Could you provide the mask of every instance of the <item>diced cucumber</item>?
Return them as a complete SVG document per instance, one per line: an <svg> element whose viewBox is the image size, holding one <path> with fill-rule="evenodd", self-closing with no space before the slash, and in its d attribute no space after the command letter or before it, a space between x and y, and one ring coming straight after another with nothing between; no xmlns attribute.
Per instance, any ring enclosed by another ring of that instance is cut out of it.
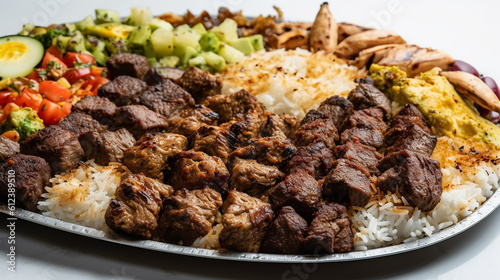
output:
<svg viewBox="0 0 500 280"><path fill-rule="evenodd" d="M97 37L95 36L88 35L86 38L85 43L86 48L90 51L92 52L96 50L100 51L104 51L105 49L105 43Z"/></svg>
<svg viewBox="0 0 500 280"><path fill-rule="evenodd" d="M102 66L105 66L107 61L109 58L107 54L106 54L104 50L97 50L97 49L92 52L92 55L97 63Z"/></svg>
<svg viewBox="0 0 500 280"><path fill-rule="evenodd" d="M69 41L73 38L70 36L64 36L60 35L53 39L52 44L53 45L57 47L58 49L64 53L68 49Z"/></svg>
<svg viewBox="0 0 500 280"><path fill-rule="evenodd" d="M227 63L231 64L239 62L243 59L245 55L240 51L224 43L223 43L220 48L218 54L223 57L226 61Z"/></svg>
<svg viewBox="0 0 500 280"><path fill-rule="evenodd" d="M177 47L191 47L195 49L196 50L200 50L201 48L199 42L201 35L200 35L191 29L190 28L186 29L177 27L179 28L174 29L173 33L174 35L174 45Z"/></svg>
<svg viewBox="0 0 500 280"><path fill-rule="evenodd" d="M178 32L190 30L191 29L188 24L183 24L178 26L173 30Z"/></svg>
<svg viewBox="0 0 500 280"><path fill-rule="evenodd" d="M203 24L201 23L199 23L195 25L191 28L193 30L200 35L202 35L206 33L207 33L207 31Z"/></svg>
<svg viewBox="0 0 500 280"><path fill-rule="evenodd" d="M30 23L27 23L23 25L23 29L22 30L19 34L19 35L26 36L30 34L33 29L35 29L35 26L34 25Z"/></svg>
<svg viewBox="0 0 500 280"><path fill-rule="evenodd" d="M68 43L67 50L70 51L80 52L86 50L84 38L81 32L77 31L76 31L69 41Z"/></svg>
<svg viewBox="0 0 500 280"><path fill-rule="evenodd" d="M252 44L255 51L259 51L263 49L264 49L264 44L262 35L258 34L257 35L253 35L245 38L251 39Z"/></svg>
<svg viewBox="0 0 500 280"><path fill-rule="evenodd" d="M180 60L179 57L175 56L167 56L162 58L158 61L160 65L160 66L165 67L176 67L178 64Z"/></svg>
<svg viewBox="0 0 500 280"><path fill-rule="evenodd" d="M102 9L97 9L95 10L96 18L96 22L97 24L106 23L121 23L121 19L117 11L116 10Z"/></svg>
<svg viewBox="0 0 500 280"><path fill-rule="evenodd" d="M174 50L174 38L173 31L166 29L162 28L158 28L152 33L151 38L151 42L152 44L157 57L162 57L172 55L172 54Z"/></svg>
<svg viewBox="0 0 500 280"><path fill-rule="evenodd" d="M81 31L85 31L89 26L95 26L95 23L93 18L90 15L88 16L76 24L76 29Z"/></svg>
<svg viewBox="0 0 500 280"><path fill-rule="evenodd" d="M213 28L212 30L219 38L221 40L224 42L230 42L234 41L238 39L237 28L237 24L234 20L227 18L218 26Z"/></svg>
<svg viewBox="0 0 500 280"><path fill-rule="evenodd" d="M212 32L210 31L202 35L199 41L201 48L204 51L218 52L221 43L218 37Z"/></svg>
<svg viewBox="0 0 500 280"><path fill-rule="evenodd" d="M131 9L131 13L129 19L129 23L133 25L139 26L143 26L148 25L152 22L153 18L152 14L151 9L150 7L134 7Z"/></svg>
<svg viewBox="0 0 500 280"><path fill-rule="evenodd" d="M188 61L188 66L192 67L195 66L201 69L203 66L201 65L207 65L207 63L204 57L205 56L199 55L193 58Z"/></svg>
<svg viewBox="0 0 500 280"><path fill-rule="evenodd" d="M152 44L151 40L149 39L146 43L144 47L144 56L148 58L152 58L156 59L156 53Z"/></svg>
<svg viewBox="0 0 500 280"><path fill-rule="evenodd" d="M161 66L158 61L155 57L151 57L149 58L148 59L149 63L151 66L152 67L159 67Z"/></svg>
<svg viewBox="0 0 500 280"><path fill-rule="evenodd" d="M248 37L238 38L237 40L230 43L229 44L233 47L242 52L246 55L248 55L254 52L255 51L251 41Z"/></svg>
<svg viewBox="0 0 500 280"><path fill-rule="evenodd" d="M111 55L124 52L129 52L129 49L127 45L126 41L118 38L111 38L105 41L106 49Z"/></svg>
<svg viewBox="0 0 500 280"><path fill-rule="evenodd" d="M200 54L205 58L207 64L217 72L223 71L226 67L226 64L224 58L212 52L204 52Z"/></svg>
<svg viewBox="0 0 500 280"><path fill-rule="evenodd" d="M37 40L33 38L24 36L8 36L0 38L0 77L5 78L12 78L27 76L43 58L45 51L43 45Z"/></svg>
<svg viewBox="0 0 500 280"><path fill-rule="evenodd" d="M154 18L149 25L153 31L157 29L162 28L172 31L173 31L173 27L171 23L168 22L158 18Z"/></svg>
<svg viewBox="0 0 500 280"><path fill-rule="evenodd" d="M138 26L134 28L134 29L130 34L128 39L129 43L130 44L135 47L141 47L145 46L145 45L151 36L151 28L148 26Z"/></svg>
<svg viewBox="0 0 500 280"><path fill-rule="evenodd" d="M179 57L179 65L184 66L186 66L191 58L195 57L197 54L197 50L190 46L175 46L174 51L174 55L178 57Z"/></svg>
<svg viewBox="0 0 500 280"><path fill-rule="evenodd" d="M68 33L72 33L76 31L77 29L75 24L71 23L67 23L65 24L64 24L68 31Z"/></svg>

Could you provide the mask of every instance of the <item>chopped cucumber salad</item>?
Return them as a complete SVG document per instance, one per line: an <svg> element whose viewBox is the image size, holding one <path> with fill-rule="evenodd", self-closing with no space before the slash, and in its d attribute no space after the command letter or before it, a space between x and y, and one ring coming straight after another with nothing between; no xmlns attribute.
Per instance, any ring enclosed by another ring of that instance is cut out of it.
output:
<svg viewBox="0 0 500 280"><path fill-rule="evenodd" d="M241 61L245 56L265 48L261 34L238 38L237 23L231 19L224 20L220 25L208 30L200 23L191 27L186 24L174 28L170 23L158 18L153 18L150 7L133 7L130 15L123 23L118 12L113 10L99 9L95 10L95 18L88 16L76 24L66 24L55 27L36 27L29 24L25 25L20 35L30 36L40 41L46 49L55 44L63 53L68 51L77 52L93 55L98 64L104 65L111 55L122 52L130 52L146 56L153 66L187 68L193 66L212 72L219 72L224 70L227 64L232 64Z"/></svg>

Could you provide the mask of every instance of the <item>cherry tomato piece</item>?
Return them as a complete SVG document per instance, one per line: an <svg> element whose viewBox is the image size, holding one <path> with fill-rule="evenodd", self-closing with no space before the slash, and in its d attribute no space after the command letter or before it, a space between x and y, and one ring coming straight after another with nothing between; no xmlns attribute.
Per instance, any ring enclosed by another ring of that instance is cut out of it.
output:
<svg viewBox="0 0 500 280"><path fill-rule="evenodd" d="M58 123L62 118L66 117L70 113L71 109L71 104L67 102L63 102L62 105L49 101L51 100L43 99L41 107L37 115L43 120L46 125L53 125Z"/></svg>
<svg viewBox="0 0 500 280"><path fill-rule="evenodd" d="M47 99L51 101L56 103L60 102L65 101L70 97L71 97L71 92L66 88L62 85L54 81L44 81L39 84L39 92Z"/></svg>
<svg viewBox="0 0 500 280"><path fill-rule="evenodd" d="M54 55L48 52L47 51L42 61L41 68L45 68L46 69L48 68L57 70L61 70L63 73L66 72L67 68L68 68L64 62L59 59Z"/></svg>
<svg viewBox="0 0 500 280"><path fill-rule="evenodd" d="M0 106L4 106L8 103L11 102L12 92L10 91L1 91L0 94Z"/></svg>
<svg viewBox="0 0 500 280"><path fill-rule="evenodd" d="M36 113L40 108L41 104L43 100L43 98L40 94L33 90L26 87L20 95L15 99L14 103L20 107L21 108L27 107L32 108Z"/></svg>
<svg viewBox="0 0 500 280"><path fill-rule="evenodd" d="M63 61L63 55L60 50L55 46L54 45L50 46L47 50L47 52L53 55L59 59L59 60Z"/></svg>
<svg viewBox="0 0 500 280"><path fill-rule="evenodd" d="M95 65L95 59L90 55L80 53L72 52L68 52L64 57L64 61L67 66L70 67L74 67L74 63L80 64L84 64Z"/></svg>
<svg viewBox="0 0 500 280"><path fill-rule="evenodd" d="M77 81L82 78L87 76L91 74L91 72L90 68L76 68L74 69L68 70L64 76L68 81L71 84L75 83Z"/></svg>
<svg viewBox="0 0 500 280"><path fill-rule="evenodd" d="M15 142L19 141L20 136L18 132L15 130L9 130L11 131L7 131L2 134L2 136L6 137Z"/></svg>

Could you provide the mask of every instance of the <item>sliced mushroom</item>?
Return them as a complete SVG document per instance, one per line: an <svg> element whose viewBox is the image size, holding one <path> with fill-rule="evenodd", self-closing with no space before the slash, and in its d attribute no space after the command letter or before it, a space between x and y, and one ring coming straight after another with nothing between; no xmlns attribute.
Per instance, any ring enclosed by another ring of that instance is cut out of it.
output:
<svg viewBox="0 0 500 280"><path fill-rule="evenodd" d="M291 49L302 48L307 49L308 47L308 42L309 36L307 32L307 30L295 30L297 31L292 31L286 32L278 36L277 47L277 49L283 48L287 49Z"/></svg>
<svg viewBox="0 0 500 280"><path fill-rule="evenodd" d="M321 7L311 28L309 39L309 45L312 52L323 50L327 53L333 52L337 46L338 34L338 26L329 9L328 3L324 2Z"/></svg>
<svg viewBox="0 0 500 280"><path fill-rule="evenodd" d="M379 64L379 61L384 58L385 55L395 49L406 48L410 47L408 45L400 44L389 44L377 46L363 50L359 54L354 61L353 60L350 64L355 66L359 68L365 67L369 67L372 63Z"/></svg>
<svg viewBox="0 0 500 280"><path fill-rule="evenodd" d="M311 29L312 23L304 22L281 22L276 24L275 24L273 29L276 34L280 35L286 32L293 31L307 31Z"/></svg>
<svg viewBox="0 0 500 280"><path fill-rule="evenodd" d="M339 43L348 37L365 31L372 30L372 28L370 28L353 24L344 22L340 22L342 23L338 23L338 43Z"/></svg>
<svg viewBox="0 0 500 280"><path fill-rule="evenodd" d="M335 53L338 56L346 58L351 59L358 55L361 51L366 49L381 45L392 44L404 44L406 43L404 39L392 31L382 30L375 29L362 32L356 34L348 37L337 45Z"/></svg>
<svg viewBox="0 0 500 280"><path fill-rule="evenodd" d="M361 51L356 59L351 63L359 68L364 67L369 67L372 63L387 66L397 66L402 70L406 72L409 77L412 77L422 72L428 71L435 67L446 69L454 63L454 59L447 54L441 51L428 48L421 48L415 45L390 44L378 46Z"/></svg>
<svg viewBox="0 0 500 280"><path fill-rule="evenodd" d="M460 71L442 71L439 75L446 77L450 83L454 86L457 91L486 109L498 112L500 112L500 102L493 91L479 78L469 73Z"/></svg>

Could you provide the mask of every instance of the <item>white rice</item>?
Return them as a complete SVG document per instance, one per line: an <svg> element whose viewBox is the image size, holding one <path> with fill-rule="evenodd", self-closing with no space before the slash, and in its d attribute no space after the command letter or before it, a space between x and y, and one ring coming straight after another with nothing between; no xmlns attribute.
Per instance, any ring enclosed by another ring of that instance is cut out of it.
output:
<svg viewBox="0 0 500 280"><path fill-rule="evenodd" d="M322 101L331 96L336 95L346 97L355 86L354 79L362 75L359 69L353 66L349 66L341 59L332 54L326 54L322 52L314 53L301 49L289 51L279 50L267 52L256 52L238 64L229 65L227 71L222 75L223 84L222 93L229 94L245 89L265 105L267 110L278 114L285 113L301 118L311 109L316 109Z"/></svg>
<svg viewBox="0 0 500 280"><path fill-rule="evenodd" d="M42 195L44 199L39 202L38 208L43 215L64 221L103 230L109 230L104 220L104 215L108 207L111 198L120 182L122 166L118 165L112 165L104 167L95 164L93 160L80 165L81 166L65 175L57 175L50 180L52 186L45 188L47 192Z"/></svg>
<svg viewBox="0 0 500 280"><path fill-rule="evenodd" d="M355 234L355 250L364 250L406 242L414 241L425 236L429 236L456 223L472 213L488 198L498 189L500 178L500 164L492 163L491 159L500 159L500 153L488 151L487 148L462 140L440 137L433 157L440 162L442 169L444 190L440 202L432 212L424 213L417 208L410 207L404 198L395 194L386 194L382 199L370 201L364 208L353 206L350 212ZM468 152L470 147L479 152L475 156Z"/></svg>

